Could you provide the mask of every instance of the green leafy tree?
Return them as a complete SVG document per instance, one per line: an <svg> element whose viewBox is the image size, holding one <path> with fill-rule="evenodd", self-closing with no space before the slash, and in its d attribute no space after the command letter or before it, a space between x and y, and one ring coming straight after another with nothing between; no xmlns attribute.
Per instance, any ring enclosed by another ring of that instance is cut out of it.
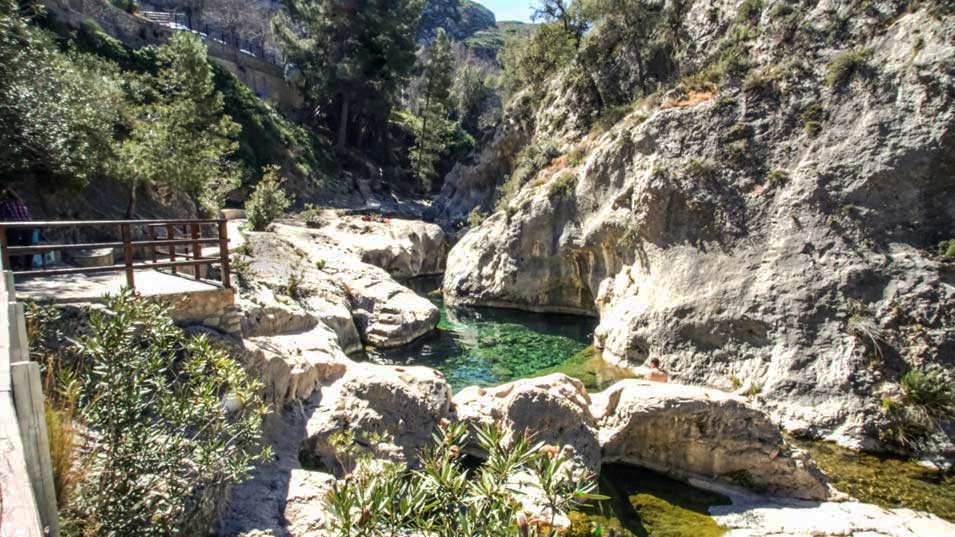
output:
<svg viewBox="0 0 955 537"><path fill-rule="evenodd" d="M398 465L375 463L368 454L357 456L357 468L326 497L326 507L334 518L335 531L342 537L393 535L426 535L438 537L477 536L518 537L559 535L555 520L587 501L606 499L593 493L597 486L591 478L572 478L569 463L555 446L534 445L523 435L508 439L493 426L475 431L476 442L487 455L487 460L472 472L464 462L461 451L469 444L467 424L457 423L442 428L434 437L434 447L422 454L422 469L410 472ZM539 511L536 515L525 513L521 498L534 498Z"/></svg>
<svg viewBox="0 0 955 537"><path fill-rule="evenodd" d="M278 174L278 168L273 166L264 170L263 178L246 201L246 215L254 231L265 231L269 225L284 214L292 202L288 197L282 187L282 181Z"/></svg>
<svg viewBox="0 0 955 537"><path fill-rule="evenodd" d="M117 144L113 174L130 182L130 192L127 217L132 218L135 214L137 191L141 185L163 183L186 192L201 207L216 208L224 194L239 183L238 169L227 157L236 150L239 126L223 113L223 97L214 87L212 68L207 59L206 47L198 37L185 32L178 32L158 52L159 72L156 76L146 75L138 80L133 91L142 104L131 107L130 134Z"/></svg>
<svg viewBox="0 0 955 537"><path fill-rule="evenodd" d="M368 140L383 140L394 102L406 85L415 63L416 46L414 37L423 5L421 0L284 0L285 11L276 18L275 31L278 41L282 44L289 62L301 70L306 83L305 94L316 115L337 130L337 146L342 150L351 138L359 148Z"/></svg>
<svg viewBox="0 0 955 537"><path fill-rule="evenodd" d="M504 88L508 93L513 93L528 85L539 90L549 77L570 63L576 55L577 48L574 34L566 32L561 23L552 22L539 25L531 36L511 36L506 40L504 48L499 55L504 71Z"/></svg>
<svg viewBox="0 0 955 537"><path fill-rule="evenodd" d="M583 11L580 7L580 3L569 0L540 0L533 14L533 19L537 21L544 21L550 23L557 22L565 34L572 36L576 48L580 47L581 41L589 26L588 22L584 17Z"/></svg>
<svg viewBox="0 0 955 537"><path fill-rule="evenodd" d="M428 51L424 72L424 88L420 110L420 126L418 130L416 144L413 150L412 164L423 191L429 191L433 180L437 174L436 165L447 148L451 131L457 127L449 121L452 105L451 95L454 61L452 56L450 42L444 29L439 28L434 42Z"/></svg>
<svg viewBox="0 0 955 537"><path fill-rule="evenodd" d="M9 177L32 175L42 178L52 178L71 185L84 186L97 172L103 160L108 158L114 129L123 98L117 71L106 63L87 55L60 51L51 35L29 23L34 12L24 10L16 0L0 0L0 176Z"/></svg>
<svg viewBox="0 0 955 537"><path fill-rule="evenodd" d="M77 417L89 433L81 463L85 474L63 516L65 535L157 536L198 535L206 531L203 510L228 484L244 480L253 461L266 459L269 451L258 448L261 420L267 409L254 393L262 386L248 377L240 364L216 348L204 337L187 337L172 321L164 306L137 297L128 291L107 300L107 310L91 312L87 332L71 351L71 365L78 381Z"/></svg>

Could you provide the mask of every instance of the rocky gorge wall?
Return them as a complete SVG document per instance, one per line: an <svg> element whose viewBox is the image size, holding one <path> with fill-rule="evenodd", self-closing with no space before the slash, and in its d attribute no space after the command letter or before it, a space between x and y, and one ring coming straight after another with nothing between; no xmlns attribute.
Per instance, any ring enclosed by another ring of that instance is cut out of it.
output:
<svg viewBox="0 0 955 537"><path fill-rule="evenodd" d="M571 84L555 80L532 113L529 143L553 140L564 152L481 225L468 233L450 253L444 289L448 303L600 315L594 342L612 362L634 366L658 357L679 382L749 390L787 429L825 436L852 446L880 447L881 399L897 390L897 380L906 370L934 366L951 372L955 364L955 267L934 254L935 245L955 230L955 91L955 21L950 12L922 8L906 11L889 2L875 2L862 14L852 4L820 2L801 7L795 38L774 17L776 3L764 5L750 23L749 74L718 83L681 78L704 66L738 16L735 2L695 2L684 13L680 29L690 38L673 56L680 65L674 83L629 107L627 116L606 131L591 130L580 112L580 92ZM465 213L488 197L503 178L479 161L473 169L453 172L439 206ZM822 36L838 17L846 32L833 39ZM846 72L838 67L857 52L863 59ZM597 69L597 88L611 87ZM498 138L515 129L506 124Z"/></svg>

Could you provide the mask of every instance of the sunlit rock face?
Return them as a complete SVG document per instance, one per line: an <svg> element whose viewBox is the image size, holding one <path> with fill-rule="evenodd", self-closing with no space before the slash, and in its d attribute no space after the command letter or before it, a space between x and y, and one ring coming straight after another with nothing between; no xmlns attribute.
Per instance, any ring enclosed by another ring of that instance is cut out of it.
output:
<svg viewBox="0 0 955 537"><path fill-rule="evenodd" d="M637 380L625 380L594 396L593 408L599 430L604 462L626 462L677 475L686 474L726 480L774 495L812 500L826 500L831 495L826 478L806 454L788 445L768 415L754 408L743 398L715 390Z"/></svg>
<svg viewBox="0 0 955 537"><path fill-rule="evenodd" d="M889 23L870 32L863 16L849 12L850 32L834 44L810 32L828 20L823 5L805 11L803 24L811 36L794 44L781 39L769 15L763 12L750 46L749 83L734 79L696 91L679 86L680 69L670 77L672 90L642 102L607 131L592 130L582 110L579 86L554 79L537 107L511 118L529 132L524 144L554 143L563 154L526 183L502 208L460 240L450 253L444 286L447 303L599 315L594 341L606 359L631 367L657 357L677 381L730 389L742 382L787 429L817 434L854 447L884 448L877 435L884 422L880 401L908 369L937 365L951 373L955 363L955 271L935 254L937 244L955 230L955 192L950 183L955 164L955 109L952 98L955 26L952 15L922 10L897 15ZM734 8L728 7L708 18L695 8L680 23L689 36L678 65L687 73L702 65L733 22ZM491 160L458 178L454 173L438 206L463 215L472 201L491 194L504 174L491 173ZM869 49L867 68L840 84L826 83L827 66L844 50ZM627 85L625 80L600 78L605 71L595 66L598 87ZM614 61L627 62L623 51Z"/></svg>
<svg viewBox="0 0 955 537"><path fill-rule="evenodd" d="M442 420L448 418L451 401L451 390L443 376L437 371L422 367L398 367L369 364L353 364L340 379L321 388L319 403L306 424L309 450L330 470L341 474L352 470L356 454L349 451L352 445L363 446L362 450L378 459L407 464L416 468L420 452L431 442L434 432Z"/></svg>

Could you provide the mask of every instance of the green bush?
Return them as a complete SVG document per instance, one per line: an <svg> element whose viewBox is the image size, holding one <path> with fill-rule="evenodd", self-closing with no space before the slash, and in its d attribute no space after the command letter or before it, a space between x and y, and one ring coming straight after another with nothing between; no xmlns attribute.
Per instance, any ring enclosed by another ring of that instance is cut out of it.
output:
<svg viewBox="0 0 955 537"><path fill-rule="evenodd" d="M489 216L487 212L482 210L480 206L478 206L471 210L468 215L467 222L469 227L476 227L482 224L487 218Z"/></svg>
<svg viewBox="0 0 955 537"><path fill-rule="evenodd" d="M569 196L573 194L577 183L577 177L575 174L567 172L568 173L563 173L551 181L548 188L548 196L552 199L560 198Z"/></svg>
<svg viewBox="0 0 955 537"><path fill-rule="evenodd" d="M834 57L827 67L825 81L827 85L837 88L841 87L848 83L856 74L864 72L867 68L868 64L868 60L871 55L871 50L867 49L854 49L840 53Z"/></svg>
<svg viewBox="0 0 955 537"><path fill-rule="evenodd" d="M172 321L163 305L136 297L128 291L106 300L106 309L91 312L86 332L70 351L69 363L78 378L77 416L85 431L86 444L80 451L85 459L78 463L85 473L70 504L61 511L66 536L108 535L125 536L201 535L210 521L202 516L206 505L222 493L228 484L244 480L253 461L266 459L268 452L257 447L265 405L254 395L261 385L249 378L238 362L216 349L203 336L187 337Z"/></svg>
<svg viewBox="0 0 955 537"><path fill-rule="evenodd" d="M271 223L284 215L286 210L290 207L292 201L286 194L282 186L282 179L278 176L278 167L270 167L265 170L263 178L246 201L246 216L254 231L265 231Z"/></svg>
<svg viewBox="0 0 955 537"><path fill-rule="evenodd" d="M787 172L783 170L772 170L766 177L766 183L771 186L776 188L784 186L789 182L789 176Z"/></svg>
<svg viewBox="0 0 955 537"><path fill-rule="evenodd" d="M542 142L530 145L518 154L515 160L515 168L508 180L498 189L495 210L502 210L527 182L536 176L539 172L547 167L561 154L557 146L550 142Z"/></svg>
<svg viewBox="0 0 955 537"><path fill-rule="evenodd" d="M804 131L808 137L813 138L817 137L822 131L823 127L821 123L817 121L809 121L804 124Z"/></svg>
<svg viewBox="0 0 955 537"><path fill-rule="evenodd" d="M367 457L359 458L356 469L325 498L326 507L334 519L334 531L341 537L391 535L427 535L436 537L483 536L504 537L555 536L554 519L567 513L587 501L607 499L592 493L597 486L592 479L571 479L567 462L556 446L532 445L526 436L517 435L509 440L496 428L484 428L473 433L482 450L487 453L487 461L471 471L462 453L468 443L467 425L458 423L441 428L434 437L434 447L422 454L421 470L411 471L394 464L376 465ZM544 518L536 519L524 511L520 500L522 493L539 498Z"/></svg>
<svg viewBox="0 0 955 537"><path fill-rule="evenodd" d="M955 239L950 240L939 242L938 249L938 254L942 257L948 259L955 259Z"/></svg>
<svg viewBox="0 0 955 537"><path fill-rule="evenodd" d="M804 126L804 130L809 137L813 138L822 132L822 122L826 119L828 114L822 106L814 103L804 108L800 116Z"/></svg>
<svg viewBox="0 0 955 537"><path fill-rule="evenodd" d="M753 23L758 22L762 8L762 4L761 0L743 0L737 11L736 20L737 23Z"/></svg>
<svg viewBox="0 0 955 537"><path fill-rule="evenodd" d="M900 381L901 395L885 399L883 403L883 411L888 423L881 433L882 440L907 450L923 449L932 435L941 429L941 421L950 420L955 413L955 383L946 375L938 371L925 371L913 370L906 373Z"/></svg>

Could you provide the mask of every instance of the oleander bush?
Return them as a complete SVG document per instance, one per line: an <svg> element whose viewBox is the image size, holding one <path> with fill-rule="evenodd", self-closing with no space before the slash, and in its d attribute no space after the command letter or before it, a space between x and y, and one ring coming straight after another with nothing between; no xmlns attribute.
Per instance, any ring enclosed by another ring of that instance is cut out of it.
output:
<svg viewBox="0 0 955 537"><path fill-rule="evenodd" d="M255 395L260 387L237 362L202 337L189 337L173 323L164 306L139 298L127 291L115 297L107 297L105 308L88 312L88 318L61 340L66 346L52 352L41 331L50 319L31 314L31 348L37 351L36 358L48 357L44 371L57 381L48 387L48 397L58 406L47 414L58 489L63 536L180 536L204 534L215 511L215 501L228 484L244 480L252 463L269 455L257 445L265 406Z"/></svg>
<svg viewBox="0 0 955 537"><path fill-rule="evenodd" d="M434 436L434 447L423 453L420 470L410 471L400 465L372 462L370 456L358 460L357 469L337 483L326 499L327 508L333 517L336 533L342 537L393 535L441 537L476 536L515 537L524 536L557 536L558 519L588 500L606 499L593 493L597 486L593 479L571 477L569 463L556 447L533 443L525 436L506 437L494 426L470 432L464 423L443 426ZM488 459L478 466L470 465L463 452L472 433ZM527 499L537 507L529 510Z"/></svg>

